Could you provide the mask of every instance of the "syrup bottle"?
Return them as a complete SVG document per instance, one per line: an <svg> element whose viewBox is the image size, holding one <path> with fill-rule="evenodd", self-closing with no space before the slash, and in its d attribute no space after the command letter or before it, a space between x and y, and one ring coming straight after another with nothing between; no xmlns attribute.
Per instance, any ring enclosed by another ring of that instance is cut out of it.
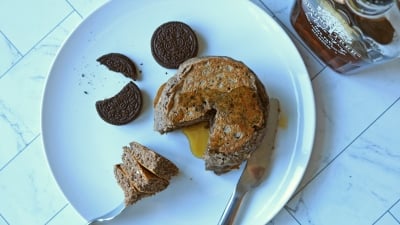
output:
<svg viewBox="0 0 400 225"><path fill-rule="evenodd" d="M334 70L340 73L345 73L355 71L362 68L400 58L400 0L297 0L291 14L291 23L298 34L313 52L323 61Z"/></svg>

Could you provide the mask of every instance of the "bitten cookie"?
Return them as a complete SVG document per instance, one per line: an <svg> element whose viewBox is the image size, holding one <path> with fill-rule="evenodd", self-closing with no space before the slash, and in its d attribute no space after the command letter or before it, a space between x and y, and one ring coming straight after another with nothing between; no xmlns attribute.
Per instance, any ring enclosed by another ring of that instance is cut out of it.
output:
<svg viewBox="0 0 400 225"><path fill-rule="evenodd" d="M100 64L105 65L108 69L113 71L115 72L119 72L123 74L127 77L132 79L135 80L137 79L137 69L134 63L131 59L124 55L119 53L110 53L102 56L97 59L97 60Z"/></svg>
<svg viewBox="0 0 400 225"><path fill-rule="evenodd" d="M122 90L114 96L110 98L102 100L96 102L96 109L100 117L105 121L111 124L116 125L121 125L126 124L134 120L139 114L141 110L142 106L142 95L140 89L133 82L129 82L128 84L124 86Z"/></svg>

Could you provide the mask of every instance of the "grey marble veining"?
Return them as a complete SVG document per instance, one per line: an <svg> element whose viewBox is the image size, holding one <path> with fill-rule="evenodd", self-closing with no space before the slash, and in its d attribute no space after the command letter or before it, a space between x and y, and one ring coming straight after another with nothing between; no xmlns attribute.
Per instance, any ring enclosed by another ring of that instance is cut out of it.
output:
<svg viewBox="0 0 400 225"><path fill-rule="evenodd" d="M72 11L72 8L63 0L39 0L31 1L17 0L19 1L11 0L4 0L0 2L0 30L11 40L14 45L22 54L26 53L49 32L57 26L60 20L62 20L66 15Z"/></svg>
<svg viewBox="0 0 400 225"><path fill-rule="evenodd" d="M0 34L0 79L20 58L21 60L22 55L20 53L15 47L7 38L1 31Z"/></svg>
<svg viewBox="0 0 400 225"><path fill-rule="evenodd" d="M36 135L30 131L25 124L21 123L18 118L14 115L10 108L7 107L4 102L0 100L0 126L2 131L0 146L1 151L0 152L0 169L3 169L12 158L25 148L32 140Z"/></svg>
<svg viewBox="0 0 400 225"><path fill-rule="evenodd" d="M4 140L0 145L4 145L4 149L0 153L0 168L16 154L27 146L40 132L40 121L41 101L46 78L49 68L59 48L66 36L81 20L76 14L71 14L61 25L42 41L33 47L29 54L22 59L4 75L0 81L0 123L4 124Z"/></svg>
<svg viewBox="0 0 400 225"><path fill-rule="evenodd" d="M43 158L44 157L40 137L37 137L27 149L22 152L14 161L1 171L0 176L0 199L2 199L0 206L0 210L4 218L6 218L9 224L44 224L50 215L54 214L56 210L67 202L56 186L48 168L44 163Z"/></svg>
<svg viewBox="0 0 400 225"><path fill-rule="evenodd" d="M400 112L400 102L397 100L396 104L391 107L388 111L356 140L324 170L302 191L289 203L288 208L291 213L303 224L371 224L387 211L392 205L398 201L400 194L400 181L399 177L400 171L399 157L400 153L397 146L400 146L400 140L397 134L393 133L388 133L382 134L382 128L390 130L394 129L400 125L400 117L395 118ZM330 216L333 210L336 216Z"/></svg>

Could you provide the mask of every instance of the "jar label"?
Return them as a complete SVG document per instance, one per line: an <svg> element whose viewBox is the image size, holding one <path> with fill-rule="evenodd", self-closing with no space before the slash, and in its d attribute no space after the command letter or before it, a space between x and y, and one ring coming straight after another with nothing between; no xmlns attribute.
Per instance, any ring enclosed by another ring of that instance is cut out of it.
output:
<svg viewBox="0 0 400 225"><path fill-rule="evenodd" d="M355 33L351 34L351 28L346 20L341 15L337 15L338 13L328 1L321 1L321 4L326 4L326 6L322 7L319 5L315 6L307 0L303 0L303 7L306 16L311 26L311 30L315 36L322 43L330 50L332 50L336 55L351 56L356 59L361 59L361 54L359 53L352 47Z"/></svg>

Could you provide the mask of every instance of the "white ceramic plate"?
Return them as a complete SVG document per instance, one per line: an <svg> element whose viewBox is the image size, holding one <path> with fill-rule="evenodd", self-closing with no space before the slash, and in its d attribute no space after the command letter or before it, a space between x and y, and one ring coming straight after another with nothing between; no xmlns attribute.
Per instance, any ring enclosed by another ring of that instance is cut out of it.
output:
<svg viewBox="0 0 400 225"><path fill-rule="evenodd" d="M68 200L85 219L90 219L110 210L123 200L123 194L113 175L113 166L121 161L122 147L135 140L159 152L177 164L181 172L165 191L144 199L132 206L111 224L216 224L220 217L239 177L241 169L219 176L204 170L204 162L192 156L187 141L180 131L164 135L153 131L153 120L152 101L159 86L174 74L175 70L165 69L157 64L151 55L150 41L153 31L162 23L174 20L185 22L197 33L200 44L199 55L216 55L229 56L246 63L260 78L266 87L270 96L280 99L284 119L288 126L281 126L278 132L276 149L272 156L270 176L256 190L248 195L239 219L242 224L265 224L281 209L294 192L302 177L311 153L315 128L315 105L310 80L302 60L291 40L270 16L249 1L211 0L200 1L170 0L147 1L143 0L120 0L107 3L82 22L66 41L56 58L48 78L43 100L42 117L42 133L47 159L55 179ZM144 95L144 106L140 116L135 121L123 126L114 126L106 123L96 114L95 101L115 95L128 81L123 75L113 72L96 62L97 57L110 52L124 53L135 61L141 74L137 83Z"/></svg>

